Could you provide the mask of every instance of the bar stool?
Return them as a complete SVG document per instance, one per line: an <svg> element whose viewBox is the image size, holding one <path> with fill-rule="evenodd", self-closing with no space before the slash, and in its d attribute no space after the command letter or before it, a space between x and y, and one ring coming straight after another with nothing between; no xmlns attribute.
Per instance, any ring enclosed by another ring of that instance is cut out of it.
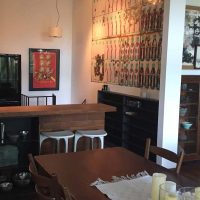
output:
<svg viewBox="0 0 200 200"><path fill-rule="evenodd" d="M63 130L65 131L57 131L45 132L41 132L40 135L40 150L41 148L42 143L45 139L50 138L57 140L57 153L59 153L60 148L59 144L59 140L62 139L66 140L65 141L65 152L68 152L68 141L69 139L74 137L74 133L72 131L68 130Z"/></svg>
<svg viewBox="0 0 200 200"><path fill-rule="evenodd" d="M74 147L74 152L76 152L77 148L77 144L79 139L82 137L87 137L91 138L92 142L92 150L93 148L93 139L97 137L98 138L100 139L101 143L101 149L105 148L104 147L104 136L108 135L106 134L108 133L104 130L78 130L75 132Z"/></svg>

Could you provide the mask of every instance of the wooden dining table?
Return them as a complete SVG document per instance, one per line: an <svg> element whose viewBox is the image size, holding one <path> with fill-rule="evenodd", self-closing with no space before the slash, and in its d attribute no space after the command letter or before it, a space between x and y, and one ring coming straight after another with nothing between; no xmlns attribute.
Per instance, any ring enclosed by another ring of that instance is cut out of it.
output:
<svg viewBox="0 0 200 200"><path fill-rule="evenodd" d="M114 147L112 148L98 149L94 150L71 153L56 154L35 156L36 161L43 171L49 175L54 173L57 175L59 183L64 186L68 187L69 191L74 195L77 200L104 200L108 199L105 195L98 190L95 186L90 186L90 184L100 178L107 181L111 181L112 176L118 176L135 175L139 172L146 171L151 175L155 172L161 172L167 174L167 180L175 181L178 184L182 186L197 186L198 182L176 174L176 173L159 165L154 162L147 160L143 157L132 152L124 148L120 147Z"/></svg>

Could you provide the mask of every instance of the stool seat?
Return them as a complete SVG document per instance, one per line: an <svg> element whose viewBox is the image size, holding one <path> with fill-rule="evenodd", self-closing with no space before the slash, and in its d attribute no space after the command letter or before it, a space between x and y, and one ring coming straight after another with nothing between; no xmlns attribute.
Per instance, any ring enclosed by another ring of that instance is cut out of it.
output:
<svg viewBox="0 0 200 200"><path fill-rule="evenodd" d="M45 132L41 132L40 134L50 138L62 138L66 136L69 137L74 137L74 133L72 131L66 130L64 131L57 131Z"/></svg>
<svg viewBox="0 0 200 200"><path fill-rule="evenodd" d="M106 136L107 134L108 133L104 130L78 130L77 129L76 134L78 134L89 137L91 136L92 138L92 136L96 137L101 136Z"/></svg>
<svg viewBox="0 0 200 200"><path fill-rule="evenodd" d="M63 130L65 131L57 131L41 132L40 135L40 148L41 146L43 141L48 138L56 139L57 141L57 153L59 153L59 141L60 139L64 139L65 141L65 152L68 152L68 139L72 138L74 137L74 133L72 131L68 130Z"/></svg>
<svg viewBox="0 0 200 200"><path fill-rule="evenodd" d="M78 130L75 132L74 147L74 152L76 152L77 148L77 144L79 139L82 137L88 137L92 139L92 150L93 148L93 139L97 137L98 138L100 139L101 143L101 149L105 148L104 147L104 136L108 135L106 134L108 133L104 130Z"/></svg>

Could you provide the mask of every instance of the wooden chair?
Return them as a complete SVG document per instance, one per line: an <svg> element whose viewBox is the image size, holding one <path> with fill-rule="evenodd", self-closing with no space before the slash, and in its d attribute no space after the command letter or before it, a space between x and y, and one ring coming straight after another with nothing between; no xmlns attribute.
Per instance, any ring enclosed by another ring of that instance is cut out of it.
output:
<svg viewBox="0 0 200 200"><path fill-rule="evenodd" d="M38 174L38 170L34 159L32 154L30 152L28 155L29 162L31 166L32 173L37 174Z"/></svg>
<svg viewBox="0 0 200 200"><path fill-rule="evenodd" d="M147 159L149 159L149 154L152 153L159 156L164 158L175 163L176 163L176 168L175 170L177 174L179 174L183 159L184 155L184 151L182 150L178 156L176 153L175 153L169 150L159 147L151 145L151 140L152 139L148 138L147 137L146 142L145 155L143 156Z"/></svg>
<svg viewBox="0 0 200 200"><path fill-rule="evenodd" d="M75 200L75 199L71 193L70 193L66 187L62 187L58 182L57 177L54 173L51 177L48 177L41 175L38 174L38 171L35 170L35 162L33 157L30 153L29 158L30 161L29 166L29 170L31 174L33 180L35 184L35 189L39 200Z"/></svg>

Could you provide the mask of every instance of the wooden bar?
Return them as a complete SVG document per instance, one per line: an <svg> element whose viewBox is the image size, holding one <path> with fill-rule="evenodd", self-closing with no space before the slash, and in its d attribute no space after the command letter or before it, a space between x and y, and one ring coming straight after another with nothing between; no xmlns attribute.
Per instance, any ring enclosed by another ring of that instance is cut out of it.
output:
<svg viewBox="0 0 200 200"><path fill-rule="evenodd" d="M75 104L57 105L37 106L18 106L4 107L0 107L0 118L3 117L30 117L49 116L55 115L70 114L91 113L101 113L117 111L115 107L103 104L99 103L101 104Z"/></svg>
<svg viewBox="0 0 200 200"><path fill-rule="evenodd" d="M100 129L104 129L105 121L105 112L112 112L117 111L115 107L103 104L72 104L68 105L59 105L37 106L20 106L4 107L0 107L0 120L6 123L6 127L11 127L13 133L16 130L23 130L24 128L34 135L33 138L38 138L38 134L42 131L57 131L69 129L73 131L80 129L85 130ZM89 148L90 144L89 140L85 138L81 138L79 142L79 149L83 147ZM35 124L33 124L29 127L26 128L18 123L23 124L30 123L25 121L27 119L31 120L34 119ZM70 151L73 149L71 144L74 139L70 139L69 144ZM13 125L9 124L11 120ZM96 141L95 144L98 145L98 141Z"/></svg>
<svg viewBox="0 0 200 200"><path fill-rule="evenodd" d="M38 117L39 121L39 131L46 131L61 130L68 129L72 130L83 129L103 129L104 127L105 116L105 112L112 112L117 111L115 107L103 104L71 104L67 105L59 105L37 106L20 106L4 107L0 107L0 118L15 118L26 117L24 118Z"/></svg>

